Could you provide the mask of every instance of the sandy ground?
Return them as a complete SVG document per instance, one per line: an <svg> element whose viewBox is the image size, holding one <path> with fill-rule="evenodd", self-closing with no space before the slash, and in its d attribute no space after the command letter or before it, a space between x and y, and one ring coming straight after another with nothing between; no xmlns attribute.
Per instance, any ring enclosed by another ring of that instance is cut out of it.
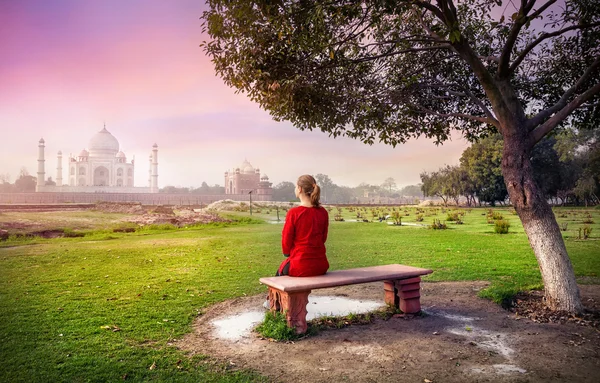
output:
<svg viewBox="0 0 600 383"><path fill-rule="evenodd" d="M265 295L242 298L217 304L197 319L193 332L177 343L178 347L192 354L196 353L208 355L235 368L252 369L276 382L559 382L600 382L600 332L597 328L571 323L538 323L509 312L489 301L477 297L477 292L487 285L483 282L423 283L421 302L426 315L410 317L394 317L386 321L379 319L368 325L354 325L341 329L330 329L292 343L268 341L255 334L234 341L218 338L212 322L217 319L249 311L260 310ZM375 283L314 291L318 295L335 295L358 299L383 300L382 283ZM583 299L587 307L598 309L600 302L600 285L582 285L581 290Z"/></svg>

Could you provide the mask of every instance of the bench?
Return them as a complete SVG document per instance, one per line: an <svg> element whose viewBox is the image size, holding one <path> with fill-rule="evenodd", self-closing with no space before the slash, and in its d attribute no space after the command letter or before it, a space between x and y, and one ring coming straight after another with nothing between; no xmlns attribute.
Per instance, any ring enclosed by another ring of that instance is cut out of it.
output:
<svg viewBox="0 0 600 383"><path fill-rule="evenodd" d="M297 333L305 333L307 329L306 319L308 299L311 290L372 282L383 281L384 285L384 295L385 303L393 305L406 313L417 313L421 310L420 301L420 276L430 274L432 270L396 264L332 271L324 275L312 277L295 277L285 276L260 278L259 282L269 287L268 298L271 311L281 311L285 313L288 325L295 328Z"/></svg>

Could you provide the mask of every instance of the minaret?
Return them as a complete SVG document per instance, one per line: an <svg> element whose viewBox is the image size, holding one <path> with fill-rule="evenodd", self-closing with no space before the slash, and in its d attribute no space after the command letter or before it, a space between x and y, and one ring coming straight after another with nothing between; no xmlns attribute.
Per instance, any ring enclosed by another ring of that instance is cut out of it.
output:
<svg viewBox="0 0 600 383"><path fill-rule="evenodd" d="M158 193L158 147L156 143L153 145L152 156L152 167L151 184L151 188L150 192L153 193Z"/></svg>
<svg viewBox="0 0 600 383"><path fill-rule="evenodd" d="M38 149L39 147L38 156L38 168L37 177L36 192L39 192L45 184L45 165L44 152L45 142L42 137L39 141Z"/></svg>
<svg viewBox="0 0 600 383"><path fill-rule="evenodd" d="M149 157L149 164L148 177L149 175L148 182L148 187L151 188L152 186L152 154L150 154Z"/></svg>
<svg viewBox="0 0 600 383"><path fill-rule="evenodd" d="M57 157L57 168L56 185L58 186L62 186L62 151L59 151Z"/></svg>

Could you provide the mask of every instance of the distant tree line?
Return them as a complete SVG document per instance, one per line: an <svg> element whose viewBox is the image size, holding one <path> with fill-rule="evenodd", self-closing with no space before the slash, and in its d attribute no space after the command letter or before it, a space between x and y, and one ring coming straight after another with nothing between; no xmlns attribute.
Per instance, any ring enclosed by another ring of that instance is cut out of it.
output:
<svg viewBox="0 0 600 383"><path fill-rule="evenodd" d="M335 184L328 175L322 174L316 174L315 178L321 190L321 201L330 204L343 204L358 203L365 200L365 196L391 198L400 198L404 197L413 199L424 197L421 189L421 185L411 185L398 189L395 180L389 176L381 185L373 185L364 182L355 187L344 186ZM298 199L295 196L295 183L287 181L278 184L273 187L273 201L294 201Z"/></svg>
<svg viewBox="0 0 600 383"><path fill-rule="evenodd" d="M531 159L535 173L535 179L545 195L546 199L557 205L573 204L578 205L599 204L600 186L600 143L582 133L576 134L571 131L557 136L546 138L535 146ZM508 195L501 169L503 141L499 134L482 139L463 152L458 165L446 165L435 171L421 173L423 195L441 198L445 204L451 201L457 204L462 197L468 205L483 204L495 205L508 203Z"/></svg>
<svg viewBox="0 0 600 383"><path fill-rule="evenodd" d="M37 183L37 177L31 176L25 167L22 167L19 172L19 176L14 183L10 182L11 178L8 173L4 173L0 174L0 193L18 193L35 192L36 187ZM48 185L57 185L50 176L45 184Z"/></svg>
<svg viewBox="0 0 600 383"><path fill-rule="evenodd" d="M203 181L200 187L196 188L192 187L183 187L167 186L159 189L159 193L180 194L184 194L188 193L192 194L209 195L218 195L225 194L225 187L217 184L210 186L205 182Z"/></svg>

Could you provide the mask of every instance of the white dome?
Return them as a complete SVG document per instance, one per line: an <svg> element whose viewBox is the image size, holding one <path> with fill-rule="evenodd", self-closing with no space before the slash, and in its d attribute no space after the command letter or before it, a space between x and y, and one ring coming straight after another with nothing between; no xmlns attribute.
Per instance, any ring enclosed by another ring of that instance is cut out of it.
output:
<svg viewBox="0 0 600 383"><path fill-rule="evenodd" d="M116 156L116 157L121 158L126 158L126 155L121 151L119 151Z"/></svg>
<svg viewBox="0 0 600 383"><path fill-rule="evenodd" d="M103 156L101 157L109 156L114 157L119 150L119 143L117 139L109 132L104 127L101 131L95 134L89 142L89 145L88 145L91 156Z"/></svg>
<svg viewBox="0 0 600 383"><path fill-rule="evenodd" d="M251 174L255 172L255 171L251 164L246 160L245 160L241 166L240 168L243 173L247 174Z"/></svg>
<svg viewBox="0 0 600 383"><path fill-rule="evenodd" d="M89 152L87 150L83 149L80 153L79 156L82 157L87 157L89 156Z"/></svg>

